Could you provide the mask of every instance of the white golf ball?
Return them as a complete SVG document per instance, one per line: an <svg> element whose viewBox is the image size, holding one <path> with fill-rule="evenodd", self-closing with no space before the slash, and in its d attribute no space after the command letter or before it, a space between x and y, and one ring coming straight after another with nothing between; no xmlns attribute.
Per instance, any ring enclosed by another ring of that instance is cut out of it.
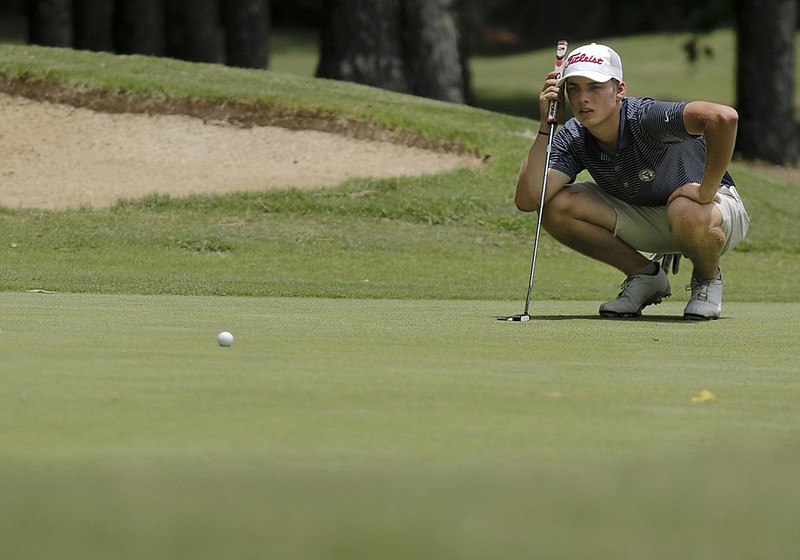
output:
<svg viewBox="0 0 800 560"><path fill-rule="evenodd" d="M224 331L219 333L217 339L220 346L231 346L235 340L233 336L230 332Z"/></svg>

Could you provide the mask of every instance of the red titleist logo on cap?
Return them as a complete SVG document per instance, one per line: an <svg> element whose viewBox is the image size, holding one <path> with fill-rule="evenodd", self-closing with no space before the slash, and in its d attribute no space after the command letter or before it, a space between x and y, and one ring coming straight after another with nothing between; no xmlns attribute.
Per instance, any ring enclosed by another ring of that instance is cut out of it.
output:
<svg viewBox="0 0 800 560"><path fill-rule="evenodd" d="M585 62L597 64L602 65L604 61L600 58L592 56L588 56L583 53L578 53L568 57L567 61L567 65L568 65L580 62Z"/></svg>

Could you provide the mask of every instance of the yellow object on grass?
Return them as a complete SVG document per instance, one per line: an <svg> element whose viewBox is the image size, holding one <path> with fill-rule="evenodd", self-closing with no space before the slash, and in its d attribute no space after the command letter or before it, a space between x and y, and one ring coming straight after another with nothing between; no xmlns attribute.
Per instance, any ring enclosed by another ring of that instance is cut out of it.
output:
<svg viewBox="0 0 800 560"><path fill-rule="evenodd" d="M718 403L719 400L717 396L711 392L707 390L701 390L698 394L692 397L692 403Z"/></svg>

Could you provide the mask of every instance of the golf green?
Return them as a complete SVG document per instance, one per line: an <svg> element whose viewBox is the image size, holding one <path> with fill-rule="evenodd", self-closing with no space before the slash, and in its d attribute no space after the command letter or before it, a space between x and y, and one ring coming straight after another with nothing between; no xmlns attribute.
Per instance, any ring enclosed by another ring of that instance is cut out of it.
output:
<svg viewBox="0 0 800 560"><path fill-rule="evenodd" d="M498 322L494 316L518 312L519 302L425 301L3 293L0 341L0 490L5 508L0 518L5 546L17 558L250 557L293 558L450 558L521 557L576 558L590 549L615 558L775 558L790 550L799 491L795 466L800 454L800 384L797 379L799 304L728 304L718 322L683 322L680 301L660 305L636 320L600 320L593 302L533 302L530 323ZM232 347L219 347L215 336L224 329L236 336ZM717 403L692 402L702 389L714 393Z"/></svg>

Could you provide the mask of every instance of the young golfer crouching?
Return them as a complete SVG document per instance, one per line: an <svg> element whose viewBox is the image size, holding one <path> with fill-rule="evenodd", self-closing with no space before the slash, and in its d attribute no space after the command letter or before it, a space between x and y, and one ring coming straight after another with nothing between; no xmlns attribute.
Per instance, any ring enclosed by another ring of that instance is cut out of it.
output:
<svg viewBox="0 0 800 560"><path fill-rule="evenodd" d="M546 231L561 243L585 255L619 269L627 276L617 298L599 306L602 317L639 317L643 308L672 295L666 267L642 253L684 256L692 262L691 297L683 312L686 319L718 319L722 304L722 276L719 266L721 256L742 241L751 222L727 168L733 153L739 116L732 107L703 101L663 102L641 97L627 97L620 56L609 47L593 43L575 49L567 56L560 80L555 72L548 75L539 97L541 115L546 115L551 101L567 98L575 115L553 137L542 222ZM539 206L549 130L544 118L539 133L522 165L517 180L515 202L520 211L537 211ZM594 182L575 183L577 175L587 169Z"/></svg>

